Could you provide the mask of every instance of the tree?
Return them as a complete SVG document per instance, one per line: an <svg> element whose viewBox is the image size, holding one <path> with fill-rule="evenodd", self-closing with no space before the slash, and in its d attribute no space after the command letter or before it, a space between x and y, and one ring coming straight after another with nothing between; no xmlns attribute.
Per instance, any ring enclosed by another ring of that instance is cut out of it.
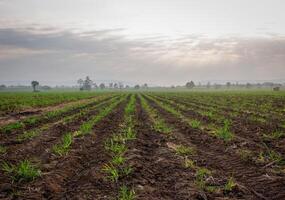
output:
<svg viewBox="0 0 285 200"><path fill-rule="evenodd" d="M84 81L81 79L80 79L76 82L79 84L79 88L82 88Z"/></svg>
<svg viewBox="0 0 285 200"><path fill-rule="evenodd" d="M208 90L211 86L211 83L209 81L206 86Z"/></svg>
<svg viewBox="0 0 285 200"><path fill-rule="evenodd" d="M6 85L2 84L4 85L0 85L0 90L2 90L6 89Z"/></svg>
<svg viewBox="0 0 285 200"><path fill-rule="evenodd" d="M84 91L85 90L91 90L91 89L93 82L89 77L90 76L87 76L83 84Z"/></svg>
<svg viewBox="0 0 285 200"><path fill-rule="evenodd" d="M99 85L100 89L105 89L105 85L106 84L102 83Z"/></svg>
<svg viewBox="0 0 285 200"><path fill-rule="evenodd" d="M115 90L116 89L118 89L118 84L116 82L114 85Z"/></svg>
<svg viewBox="0 0 285 200"><path fill-rule="evenodd" d="M143 85L142 87L145 89L148 89L148 84L146 83L144 84Z"/></svg>
<svg viewBox="0 0 285 200"><path fill-rule="evenodd" d="M120 82L119 85L119 89L123 89L124 87L123 83Z"/></svg>
<svg viewBox="0 0 285 200"><path fill-rule="evenodd" d="M250 83L246 83L246 87L247 89L251 88L252 85Z"/></svg>
<svg viewBox="0 0 285 200"><path fill-rule="evenodd" d="M131 87L128 85L126 85L125 88L128 89Z"/></svg>
<svg viewBox="0 0 285 200"><path fill-rule="evenodd" d="M191 89L195 87L195 85L193 81L188 82L186 84L186 88Z"/></svg>
<svg viewBox="0 0 285 200"><path fill-rule="evenodd" d="M229 82L226 83L227 88L230 88L231 87L231 83Z"/></svg>
<svg viewBox="0 0 285 200"><path fill-rule="evenodd" d="M33 88L33 92L36 92L37 91L36 88L39 84L39 82L37 81L32 81L31 84Z"/></svg>
<svg viewBox="0 0 285 200"><path fill-rule="evenodd" d="M134 88L135 89L140 89L140 86L139 85L135 85Z"/></svg>
<svg viewBox="0 0 285 200"><path fill-rule="evenodd" d="M96 83L93 83L93 87L96 89L98 89L98 87Z"/></svg>
<svg viewBox="0 0 285 200"><path fill-rule="evenodd" d="M109 83L109 88L113 88L113 83Z"/></svg>

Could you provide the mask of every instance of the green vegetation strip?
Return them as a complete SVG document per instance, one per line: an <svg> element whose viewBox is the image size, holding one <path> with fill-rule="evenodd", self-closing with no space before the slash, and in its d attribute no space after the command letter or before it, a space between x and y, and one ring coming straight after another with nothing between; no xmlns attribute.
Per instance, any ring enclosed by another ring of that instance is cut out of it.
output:
<svg viewBox="0 0 285 200"><path fill-rule="evenodd" d="M100 103L91 107L87 107L82 109L77 113L70 116L67 116L65 117L57 123L62 123L66 124L71 123L78 120L82 117L86 115L94 109L95 109L98 107L103 106L109 102L119 97L113 97L113 98L106 100L102 100L104 101ZM39 128L31 129L33 130L24 131L24 133L19 135L18 134L17 141L21 142L35 137L39 135L43 132L51 128L54 124L45 124ZM99 99L96 101L97 102L99 101ZM101 100L100 98L100 102Z"/></svg>
<svg viewBox="0 0 285 200"><path fill-rule="evenodd" d="M127 145L128 141L136 139L136 134L134 129L135 119L134 120L135 112L135 103L136 99L134 94L132 94L129 102L125 108L124 113L124 121L120 130L120 133L112 135L112 137L106 140L105 145L105 149L110 153L111 157L111 161L105 164L102 169L105 174L106 174L108 179L114 183L118 189L118 200L133 200L135 197L135 191L129 188L124 184L119 182L120 178L123 177L129 176L133 169L126 163L126 159L124 156L128 148Z"/></svg>
<svg viewBox="0 0 285 200"><path fill-rule="evenodd" d="M121 96L118 100L118 98L113 98L111 101L110 105L100 107L98 111L98 113L89 120L85 122L80 126L78 130L71 133L68 133L64 134L62 138L60 143L53 146L52 149L53 153L54 153L59 156L62 156L67 154L73 142L74 137L78 137L83 136L92 132L92 127L93 129L94 125L100 121L113 111L114 108L121 102L126 98ZM102 102L101 104L107 104L106 103L106 102ZM97 104L98 108L100 105L100 103L98 106Z"/></svg>
<svg viewBox="0 0 285 200"><path fill-rule="evenodd" d="M152 121L154 130L155 130L162 133L169 134L171 133L173 129L162 119L157 111L153 108L149 106L149 105L143 96L139 95L141 102L143 108L148 114L151 121Z"/></svg>
<svg viewBox="0 0 285 200"><path fill-rule="evenodd" d="M212 133L217 137L224 140L224 141L228 141L232 140L234 136L232 132L231 134L230 127L230 122L229 120L225 120L224 122L224 126L222 127L207 126L206 125L203 126L201 125L202 123L196 119L190 119L183 115L180 111L173 108L171 104L163 102L160 101L150 96L147 96L148 98L154 102L163 109L172 114L176 117L180 119L182 121L186 123L193 128L196 128L201 130L204 131L206 126L206 128L206 129L211 130L211 134Z"/></svg>
<svg viewBox="0 0 285 200"><path fill-rule="evenodd" d="M0 132L3 133L10 133L15 130L19 130L23 129L28 126L32 126L40 122L45 121L49 121L52 119L57 119L58 117L63 115L74 110L79 110L89 106L91 103L91 105L95 103L99 100L102 100L109 97L109 95L105 96L97 97L99 98L94 101L94 99L87 101L89 102L82 103L78 103L74 105L64 107L64 108L52 111L47 112L39 116L36 116L30 117L20 121L5 125L6 126L1 127Z"/></svg>

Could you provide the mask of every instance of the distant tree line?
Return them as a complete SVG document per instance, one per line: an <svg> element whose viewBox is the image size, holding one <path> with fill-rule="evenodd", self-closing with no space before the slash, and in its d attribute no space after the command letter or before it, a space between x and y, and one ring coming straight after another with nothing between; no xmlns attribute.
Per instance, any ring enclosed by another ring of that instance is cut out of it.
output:
<svg viewBox="0 0 285 200"><path fill-rule="evenodd" d="M130 88L137 89L148 89L148 84L146 84L146 83L140 86L141 85L135 85L134 87L128 86L130 85L125 85L121 82L111 82L107 84L105 83L98 83L98 84L94 81L91 80L89 76L88 76L84 79L86 80L80 79L77 81L80 90L86 90L88 91L92 89L102 89L100 90L109 89L115 90L132 89Z"/></svg>

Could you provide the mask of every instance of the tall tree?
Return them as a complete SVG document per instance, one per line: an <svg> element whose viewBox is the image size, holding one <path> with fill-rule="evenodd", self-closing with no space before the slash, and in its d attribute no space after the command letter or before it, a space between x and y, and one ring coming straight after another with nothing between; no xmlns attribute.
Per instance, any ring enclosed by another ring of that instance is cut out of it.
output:
<svg viewBox="0 0 285 200"><path fill-rule="evenodd" d="M31 84L33 88L33 92L36 92L37 91L36 88L39 84L39 82L37 81L32 81Z"/></svg>
<svg viewBox="0 0 285 200"><path fill-rule="evenodd" d="M80 90L81 89L83 85L84 81L81 79L80 78L77 82L79 85Z"/></svg>
<svg viewBox="0 0 285 200"><path fill-rule="evenodd" d="M89 77L88 75L85 80L84 79L83 88L86 90L91 90L91 89L93 82Z"/></svg>
<svg viewBox="0 0 285 200"><path fill-rule="evenodd" d="M106 84L102 83L99 85L100 89L105 89L105 85Z"/></svg>
<svg viewBox="0 0 285 200"><path fill-rule="evenodd" d="M191 89L195 87L195 85L193 81L188 82L186 84L186 88Z"/></svg>

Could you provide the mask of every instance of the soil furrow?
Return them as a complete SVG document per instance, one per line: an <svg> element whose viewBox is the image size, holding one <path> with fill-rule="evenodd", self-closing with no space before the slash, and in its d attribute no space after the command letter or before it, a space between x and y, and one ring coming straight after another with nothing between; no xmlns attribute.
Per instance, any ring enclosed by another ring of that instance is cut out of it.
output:
<svg viewBox="0 0 285 200"><path fill-rule="evenodd" d="M180 133L184 135L186 139L196 146L198 150L200 159L205 161L210 168L218 169L222 170L227 176L232 176L236 178L237 182L245 186L250 190L260 194L266 198L271 199L277 199L276 197L277 192L279 197L285 197L285 180L284 175L276 175L272 174L259 166L253 164L248 162L244 162L238 157L234 154L226 153L225 150L225 144L221 141L210 137L205 133L197 129L193 129L182 122L164 110L148 98L150 105L159 110L160 114L165 118L166 122L175 126ZM269 177L261 182L257 182L260 177L267 176L269 173ZM246 176L246 174L252 174L252 177ZM255 199L259 199L258 197Z"/></svg>

